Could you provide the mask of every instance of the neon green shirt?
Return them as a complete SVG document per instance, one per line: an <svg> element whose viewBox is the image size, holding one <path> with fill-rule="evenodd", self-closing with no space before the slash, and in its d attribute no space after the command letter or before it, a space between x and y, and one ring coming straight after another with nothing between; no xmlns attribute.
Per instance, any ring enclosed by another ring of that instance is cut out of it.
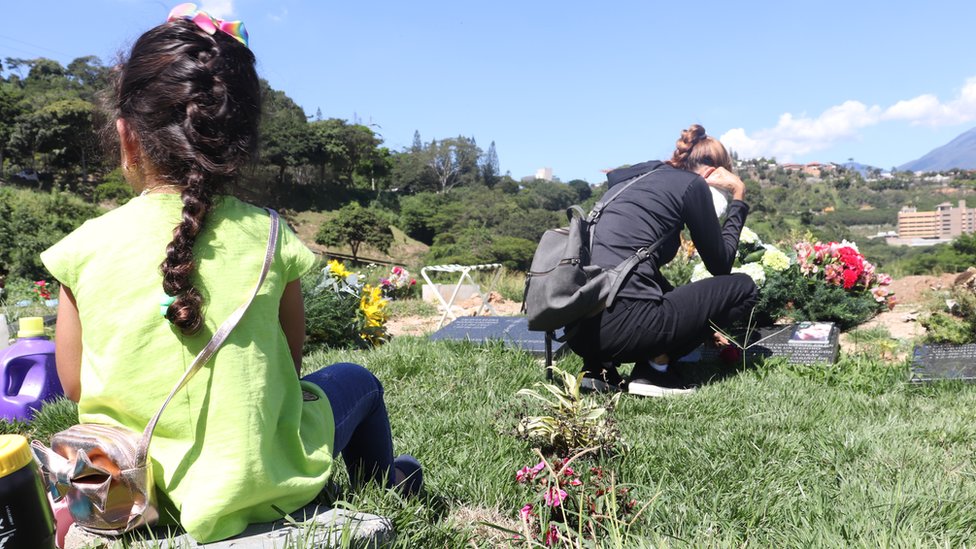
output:
<svg viewBox="0 0 976 549"><path fill-rule="evenodd" d="M331 474L334 425L331 408L320 387L299 381L279 319L279 304L286 284L310 270L315 257L282 222L274 263L256 299L213 359L174 398L161 416L149 448L160 501L170 500L184 529L200 543L223 539L239 533L250 523L271 521L282 516L272 505L288 513L312 501ZM185 337L159 314L163 279L159 268L182 212L180 196L173 194L148 194L86 223L40 255L54 277L73 291L80 314L83 344L79 414L81 422L115 424L141 432L197 353L206 345L216 328L247 298L257 281L265 255L270 219L266 211L227 196L217 200L194 247L195 283L205 298L205 326L197 335ZM302 388L320 396L316 401L303 402Z"/></svg>

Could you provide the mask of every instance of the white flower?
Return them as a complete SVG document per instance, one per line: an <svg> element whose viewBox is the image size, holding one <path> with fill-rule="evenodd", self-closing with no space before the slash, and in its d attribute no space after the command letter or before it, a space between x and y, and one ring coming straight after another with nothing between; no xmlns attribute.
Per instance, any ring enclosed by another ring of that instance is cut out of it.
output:
<svg viewBox="0 0 976 549"><path fill-rule="evenodd" d="M848 247L852 248L855 252L860 253L856 243L849 241L845 239L840 242L840 247Z"/></svg>
<svg viewBox="0 0 976 549"><path fill-rule="evenodd" d="M766 250L761 260L761 264L765 267L778 272L787 269L790 265L790 261L788 256L774 246L768 244L764 246Z"/></svg>
<svg viewBox="0 0 976 549"><path fill-rule="evenodd" d="M765 283L766 277L765 272L761 264L757 263L749 263L740 267L736 267L731 270L732 273L743 273L751 277L757 286L761 287Z"/></svg>
<svg viewBox="0 0 976 549"><path fill-rule="evenodd" d="M710 273L702 262L698 262L693 268L692 274L690 278L690 282L695 282L706 279L712 277L712 274Z"/></svg>
<svg viewBox="0 0 976 549"><path fill-rule="evenodd" d="M760 242L758 235L753 231L747 227L743 227L740 234L739 242L743 244L755 244Z"/></svg>

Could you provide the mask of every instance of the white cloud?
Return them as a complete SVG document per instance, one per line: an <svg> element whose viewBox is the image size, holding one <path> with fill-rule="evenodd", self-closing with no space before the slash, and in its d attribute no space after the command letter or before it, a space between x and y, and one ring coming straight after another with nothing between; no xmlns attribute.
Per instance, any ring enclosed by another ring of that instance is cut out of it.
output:
<svg viewBox="0 0 976 549"><path fill-rule="evenodd" d="M277 14L273 13L268 14L268 17L273 21L277 23L283 22L287 18L288 14L287 8L282 8Z"/></svg>
<svg viewBox="0 0 976 549"><path fill-rule="evenodd" d="M234 0L201 0L201 4L200 9L217 18L224 19L230 18L234 13Z"/></svg>
<svg viewBox="0 0 976 549"><path fill-rule="evenodd" d="M743 157L774 157L782 161L791 161L793 157L828 148L839 141L856 138L860 129L889 121L907 121L914 125L928 125L935 126L960 124L976 119L976 76L968 79L956 98L943 103L935 95L927 94L899 101L884 109L876 105L870 107L859 101L849 100L825 110L818 117L794 116L791 112L781 115L775 127L757 130L750 134L743 128L735 128L728 131L719 138L722 142Z"/></svg>

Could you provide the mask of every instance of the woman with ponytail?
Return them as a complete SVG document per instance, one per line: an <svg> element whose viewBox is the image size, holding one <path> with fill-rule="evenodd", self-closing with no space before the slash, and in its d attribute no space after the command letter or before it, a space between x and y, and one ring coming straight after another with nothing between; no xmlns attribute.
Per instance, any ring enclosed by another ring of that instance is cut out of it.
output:
<svg viewBox="0 0 976 549"><path fill-rule="evenodd" d="M67 396L78 402L80 422L118 425L141 433L186 368L223 322L245 301L262 271L271 221L268 212L227 195L227 185L235 180L256 151L261 106L258 76L242 23L217 20L188 3L175 7L167 21L141 35L116 73L106 102L118 140L124 174L138 196L121 207L88 222L42 254L43 263L61 284L56 336L58 373ZM158 422L150 449L162 523L181 524L197 542L205 543L240 534L248 524L273 521L313 501L325 485L340 452L353 482L373 480L412 494L420 490L423 471L411 456L394 457L382 385L369 371L355 364L335 364L300 378L305 325L299 278L314 266L316 258L283 223L269 273L252 304L213 358L175 395Z"/></svg>
<svg viewBox="0 0 976 549"><path fill-rule="evenodd" d="M715 333L712 324L724 327L747 317L757 298L757 289L751 278L743 274L730 274L749 207L744 201L745 186L733 172L731 158L720 141L708 136L702 126L694 125L682 132L670 161L651 161L608 172L609 194L615 185L640 178L606 207L593 235L592 262L606 268L613 268L639 249L664 239L662 244L627 277L613 304L598 316L582 321L568 345L584 359L584 388L597 391L623 390L642 396L659 396L692 392L675 372L673 363ZM679 232L686 227L700 256L713 277L675 289L660 273L660 268L674 258L680 245ZM732 197L723 224L718 222L712 188ZM615 366L624 362L636 363L626 384Z"/></svg>

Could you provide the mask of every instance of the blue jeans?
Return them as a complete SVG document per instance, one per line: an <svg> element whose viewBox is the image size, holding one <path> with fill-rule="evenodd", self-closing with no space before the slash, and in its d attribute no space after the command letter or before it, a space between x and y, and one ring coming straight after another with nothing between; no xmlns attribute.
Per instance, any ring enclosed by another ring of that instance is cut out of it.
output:
<svg viewBox="0 0 976 549"><path fill-rule="evenodd" d="M351 363L335 363L301 378L322 388L331 405L335 423L335 438L332 457L342 455L350 479L354 486L371 479L392 487L393 477L393 451L391 430L383 396L383 388L379 380L364 367Z"/></svg>

